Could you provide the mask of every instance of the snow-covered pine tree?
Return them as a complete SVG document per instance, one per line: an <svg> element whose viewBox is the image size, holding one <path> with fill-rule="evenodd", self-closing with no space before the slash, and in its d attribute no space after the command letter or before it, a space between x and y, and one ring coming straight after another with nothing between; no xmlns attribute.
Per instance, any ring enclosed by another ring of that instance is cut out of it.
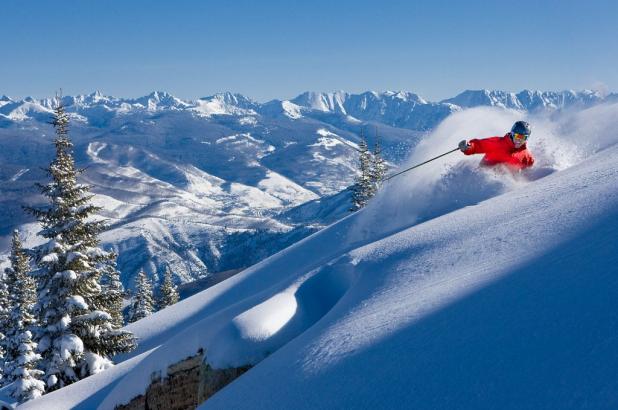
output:
<svg viewBox="0 0 618 410"><path fill-rule="evenodd" d="M134 322L148 316L153 313L154 309L153 292L152 285L145 272L142 269L138 274L136 286L129 315L129 322Z"/></svg>
<svg viewBox="0 0 618 410"><path fill-rule="evenodd" d="M99 283L101 276L100 266L111 258L111 254L100 249L98 236L105 228L104 222L93 218L99 208L91 203L90 187L77 183L77 177L83 170L76 169L72 151L73 145L68 134L69 117L58 100L52 121L56 134L54 142L56 154L47 171L51 179L50 183L37 185L50 202L45 208L27 208L38 220L42 227L39 234L48 241L34 249L33 253L37 268L34 272L38 286L37 311L40 323L39 348L42 354L41 366L44 371L48 390L55 390L112 365L110 358L112 354L129 349L133 346L133 337L130 333L113 330L110 313L97 309L95 303L102 290Z"/></svg>
<svg viewBox="0 0 618 410"><path fill-rule="evenodd" d="M172 279L172 273L169 267L168 267L165 272L163 281L159 289L157 301L157 309L160 310L166 307L174 304L179 301L179 295L177 287L174 283Z"/></svg>
<svg viewBox="0 0 618 410"><path fill-rule="evenodd" d="M382 155L382 148L379 137L376 134L376 140L374 145L373 154L371 160L371 176L373 181L374 189L374 194L376 193L384 179L386 175L387 168L386 163Z"/></svg>
<svg viewBox="0 0 618 410"><path fill-rule="evenodd" d="M375 193L374 185L371 170L371 154L368 148L367 141L361 133L361 139L359 143L359 163L358 173L355 179L355 182L352 188L352 204L351 211L355 211L365 206L367 202Z"/></svg>
<svg viewBox="0 0 618 410"><path fill-rule="evenodd" d="M9 288L10 288L8 270L11 268L7 268L4 275L0 275L0 385L4 385L7 380L5 376L5 368L4 364L7 345L8 341L6 337L7 330L10 325L10 311ZM13 263L12 257L10 260L11 264Z"/></svg>
<svg viewBox="0 0 618 410"><path fill-rule="evenodd" d="M112 318L112 323L115 328L118 329L124 326L123 309L123 299L126 293L123 285L120 279L120 273L116 267L116 255L114 254L112 259L108 261L102 267L102 277L101 284L103 289L100 300L98 303L101 309L109 313Z"/></svg>
<svg viewBox="0 0 618 410"><path fill-rule="evenodd" d="M11 396L21 403L40 396L45 392L45 384L41 379L44 372L36 368L41 357L36 351L37 343L32 340L32 330L36 323L33 311L36 300L36 283L30 275L29 259L22 247L18 231L14 231L12 239L11 256L10 255L11 266L6 269L6 278L11 287L10 298L9 297L11 307L9 324L6 329L6 346L5 373L7 389Z"/></svg>
<svg viewBox="0 0 618 410"><path fill-rule="evenodd" d="M99 325L98 333L93 332L83 336L84 341L91 351L105 358L110 358L116 354L133 350L136 346L136 340L132 333L120 329L123 325L122 306L124 291L116 266L116 254L110 251L107 258L97 265L98 283L100 287L98 292L92 293L85 299L91 309L95 309L89 316L99 315L97 321ZM90 357L96 362L97 358L87 354L86 358ZM106 365L101 360L98 365Z"/></svg>

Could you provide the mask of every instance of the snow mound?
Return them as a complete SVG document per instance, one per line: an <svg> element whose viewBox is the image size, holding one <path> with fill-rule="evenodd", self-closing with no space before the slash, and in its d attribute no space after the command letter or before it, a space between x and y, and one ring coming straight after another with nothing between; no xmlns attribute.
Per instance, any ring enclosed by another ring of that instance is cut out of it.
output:
<svg viewBox="0 0 618 410"><path fill-rule="evenodd" d="M341 271L327 265L301 275L280 276L280 281L271 285L272 294L259 292L234 303L225 295L227 308L213 310L213 314L187 315L187 312L196 308L210 310L211 306L202 299L205 295L215 305L222 289L209 295L205 292L183 301L154 315L161 326L153 326L151 319L138 321L130 326L145 342L170 338L150 355L148 359L140 363L114 388L113 393L102 403L101 408L114 408L118 403L126 402L145 391L151 380L151 374L164 374L169 365L180 361L200 350L206 351L206 361L214 368L225 368L256 364L309 328L327 314L354 283L356 277L351 270ZM178 326L178 320L193 322ZM140 350L146 349L145 344L140 346Z"/></svg>

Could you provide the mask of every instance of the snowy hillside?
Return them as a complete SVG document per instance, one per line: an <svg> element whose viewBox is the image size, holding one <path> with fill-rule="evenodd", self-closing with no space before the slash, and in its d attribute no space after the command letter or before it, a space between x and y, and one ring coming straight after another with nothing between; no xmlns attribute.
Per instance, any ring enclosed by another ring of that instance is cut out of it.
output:
<svg viewBox="0 0 618 410"><path fill-rule="evenodd" d="M104 208L103 216L113 225L103 239L106 246L112 246L120 253L119 265L125 284L131 286L133 277L141 267L153 275L161 274L167 265L171 266L178 282L187 282L218 271L246 266L265 252L273 252L288 245L306 225L303 221L281 222L276 215L319 197L337 194L352 183L356 169L355 145L362 122L356 121L346 125L350 131L308 118L292 119L284 115L265 116L258 113L259 105L241 96L227 93L187 103L166 93L156 92L144 97L130 100L104 96L100 94L63 98L73 120L71 134L76 144L76 160L85 168L84 181L94 186L97 204ZM29 98L18 102L4 97L0 113L0 174L0 254L8 248L8 233L21 224L29 246L34 245L36 226L25 225L30 221L21 209L22 205L39 201L33 184L46 178L40 168L50 161L53 150L49 122L52 100L39 101ZM382 141L393 159L408 149L401 144L416 144L418 132L382 126L380 130ZM263 237L268 232L272 246L267 250L249 250L249 245ZM224 251L239 247L238 239L245 239L246 260ZM310 221L315 231L322 221ZM257 231L261 238L252 238Z"/></svg>
<svg viewBox="0 0 618 410"><path fill-rule="evenodd" d="M155 374L165 374L167 367L203 350L207 361L214 369L253 365L252 369L208 400L202 408L396 408L403 403L414 408L617 408L617 386L618 272L618 136L615 132L618 105L602 105L568 116L536 119L538 136L532 147L539 161L535 171L515 175L477 167L478 159L453 155L387 185L369 206L221 283L127 327L141 339L139 349L114 368L28 403L22 408L113 408L143 393ZM496 124L511 120L512 112L482 108L459 113L446 120L411 154L410 164L432 151L455 144L460 132L483 133Z"/></svg>
<svg viewBox="0 0 618 410"><path fill-rule="evenodd" d="M114 247L120 254L119 265L125 285L132 286L134 275L142 267L152 275L160 275L167 265L171 266L178 282L186 282L206 276L210 273L243 267L334 221L346 213L344 189L352 183L356 163L354 147L362 128L372 144L377 130L385 149L385 155L394 163L400 163L421 138L447 117L467 107L483 105L537 112L539 108L562 109L587 107L605 100L600 94L586 91L557 93L524 91L517 94L484 90L465 92L451 100L430 102L415 94L406 92L326 93L305 93L291 100L259 103L238 94L224 93L187 102L162 91L134 99L111 97L97 93L62 98L72 118L71 134L76 144L76 160L85 168L84 181L93 185L97 204L102 206L113 228L103 236L105 246ZM27 246L34 245L36 229L20 207L40 201L32 185L46 178L40 168L49 162L52 152L50 118L52 100L27 98L17 101L4 96L0 101L0 255L7 250L9 233L19 225L25 233ZM507 123L486 130L488 135L503 131ZM254 244L271 243L268 250L251 248ZM244 259L238 257L238 249L243 250Z"/></svg>

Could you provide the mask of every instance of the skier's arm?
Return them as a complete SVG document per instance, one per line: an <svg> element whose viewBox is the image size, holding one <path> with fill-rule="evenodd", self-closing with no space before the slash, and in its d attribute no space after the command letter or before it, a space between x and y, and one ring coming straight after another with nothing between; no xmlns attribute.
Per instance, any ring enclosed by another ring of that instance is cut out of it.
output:
<svg viewBox="0 0 618 410"><path fill-rule="evenodd" d="M500 137L490 137L492 138L478 139L473 139L468 142L469 148L464 151L464 155L469 155L476 154L485 153L492 149L491 147L497 139L500 139Z"/></svg>

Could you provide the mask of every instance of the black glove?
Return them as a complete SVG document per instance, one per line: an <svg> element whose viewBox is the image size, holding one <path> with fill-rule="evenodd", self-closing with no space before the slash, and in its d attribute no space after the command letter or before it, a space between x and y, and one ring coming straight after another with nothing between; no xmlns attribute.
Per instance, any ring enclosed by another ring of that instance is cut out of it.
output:
<svg viewBox="0 0 618 410"><path fill-rule="evenodd" d="M461 151L464 152L472 146L465 140L462 140L459 144L458 146Z"/></svg>

